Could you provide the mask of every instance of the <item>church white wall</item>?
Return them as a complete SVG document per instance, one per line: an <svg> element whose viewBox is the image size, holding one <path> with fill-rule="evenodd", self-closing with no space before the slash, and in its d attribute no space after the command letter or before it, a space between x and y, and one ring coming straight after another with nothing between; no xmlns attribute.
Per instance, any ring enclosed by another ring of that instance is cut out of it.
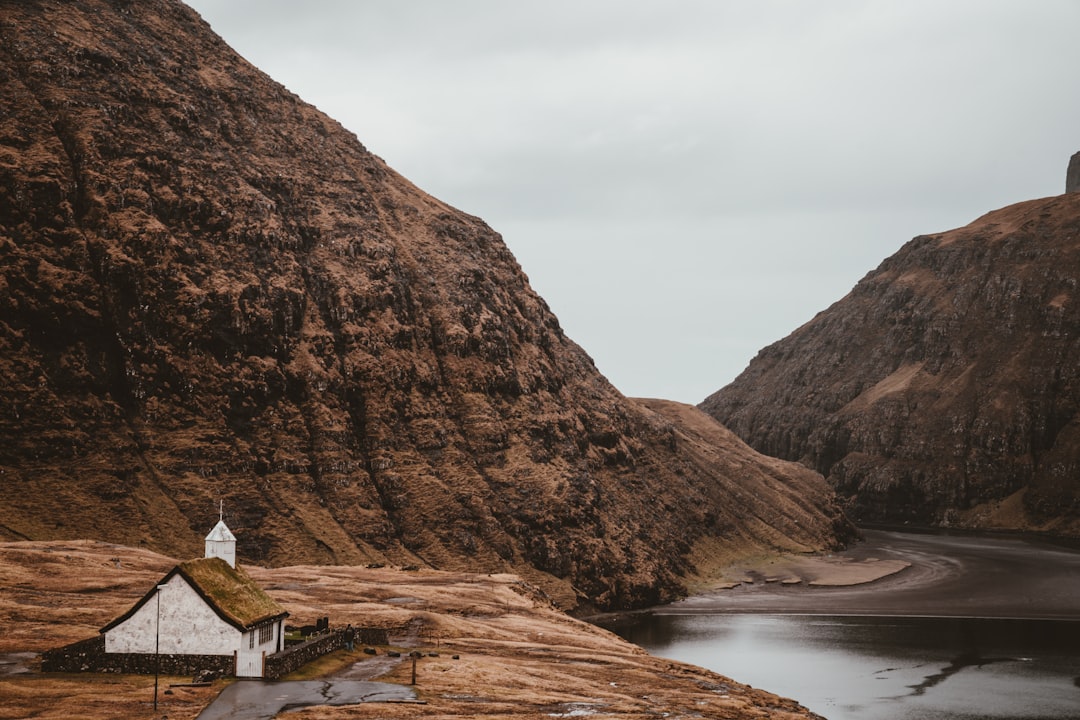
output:
<svg viewBox="0 0 1080 720"><path fill-rule="evenodd" d="M240 646L242 632L220 618L180 575L174 575L165 588L160 590L160 654L193 654L232 655ZM157 628L157 600L152 598L124 622L105 633L106 652L129 653L154 653Z"/></svg>
<svg viewBox="0 0 1080 720"><path fill-rule="evenodd" d="M205 551L204 555L206 558L217 557L223 559L232 567L236 568L236 558L235 541L224 541L207 539L205 542Z"/></svg>

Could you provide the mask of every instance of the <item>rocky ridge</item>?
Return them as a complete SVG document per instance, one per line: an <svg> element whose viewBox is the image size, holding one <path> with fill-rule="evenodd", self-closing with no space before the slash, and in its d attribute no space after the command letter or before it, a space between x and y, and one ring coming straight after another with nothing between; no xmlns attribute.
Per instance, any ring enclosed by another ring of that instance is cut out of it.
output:
<svg viewBox="0 0 1080 720"><path fill-rule="evenodd" d="M190 9L175 0L36 0L0 5L0 412L0 472L8 500L0 539L93 538L195 557L222 501L243 562L413 565L492 572L512 569L540 584L565 607L581 602L606 610L670 600L707 556L764 550L817 550L836 546L850 530L822 479L796 465L768 462L728 436L704 453L700 429L684 428L685 409L664 415L623 397L564 333L497 233L481 221L423 193L366 149L353 135L242 60ZM735 487L755 502L752 518L732 494ZM739 463L720 466L710 458L732 452Z"/></svg>
<svg viewBox="0 0 1080 720"><path fill-rule="evenodd" d="M1011 205L981 217L964 228L915 238L863 279L845 297L781 341L763 349L734 382L706 399L700 407L763 453L799 461L821 472L841 494L856 521L1033 530L1080 535L1080 306L1077 285L1080 268L1080 194L1073 193Z"/></svg>

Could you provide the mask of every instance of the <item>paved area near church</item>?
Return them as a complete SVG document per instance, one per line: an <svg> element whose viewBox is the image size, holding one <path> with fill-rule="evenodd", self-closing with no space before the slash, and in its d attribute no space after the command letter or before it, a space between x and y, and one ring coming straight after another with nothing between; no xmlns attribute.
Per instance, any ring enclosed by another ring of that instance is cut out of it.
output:
<svg viewBox="0 0 1080 720"><path fill-rule="evenodd" d="M8 675L27 674L31 672L31 664L39 655L33 652L12 652L10 653L0 653L0 676Z"/></svg>
<svg viewBox="0 0 1080 720"><path fill-rule="evenodd" d="M387 683L365 681L328 679L326 680L271 682L252 680L238 681L229 686L198 716L198 720L269 720L284 710L321 705L337 706L371 702L416 702L416 696L412 689L404 686Z"/></svg>

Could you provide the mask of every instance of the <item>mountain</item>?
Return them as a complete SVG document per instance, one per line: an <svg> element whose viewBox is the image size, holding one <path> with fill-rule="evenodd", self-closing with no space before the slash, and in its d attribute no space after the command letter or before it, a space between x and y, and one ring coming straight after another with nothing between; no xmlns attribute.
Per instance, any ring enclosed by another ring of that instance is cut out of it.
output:
<svg viewBox="0 0 1080 720"><path fill-rule="evenodd" d="M682 593L685 578L724 555L767 550L821 550L846 541L851 530L820 475L755 454L691 408L660 404L658 412L619 394L563 331L496 231L419 190L367 150L352 134L242 60L191 9L173 0L0 3L0 430L0 473L7 498L0 539L96 538L185 557L196 556L222 502L243 563L390 563L487 572L514 570L541 584L560 602L609 609L656 603Z"/></svg>
<svg viewBox="0 0 1080 720"><path fill-rule="evenodd" d="M857 521L1033 530L1080 535L1080 290L1080 192L1060 196L1024 202L992 212L957 230L915 238L864 278L846 296L786 338L762 350L734 382L706 399L700 407L763 453L800 461L827 476Z"/></svg>

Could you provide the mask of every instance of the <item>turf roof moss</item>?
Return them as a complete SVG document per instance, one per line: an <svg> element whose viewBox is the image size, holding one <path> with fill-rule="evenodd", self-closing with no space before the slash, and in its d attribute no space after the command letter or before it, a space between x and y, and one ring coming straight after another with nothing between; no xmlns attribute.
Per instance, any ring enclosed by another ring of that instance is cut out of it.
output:
<svg viewBox="0 0 1080 720"><path fill-rule="evenodd" d="M254 580L241 569L230 566L226 561L216 557L193 560L182 563L179 568L188 581L208 599L220 613L235 624L245 628L284 614L284 609L256 584Z"/></svg>

